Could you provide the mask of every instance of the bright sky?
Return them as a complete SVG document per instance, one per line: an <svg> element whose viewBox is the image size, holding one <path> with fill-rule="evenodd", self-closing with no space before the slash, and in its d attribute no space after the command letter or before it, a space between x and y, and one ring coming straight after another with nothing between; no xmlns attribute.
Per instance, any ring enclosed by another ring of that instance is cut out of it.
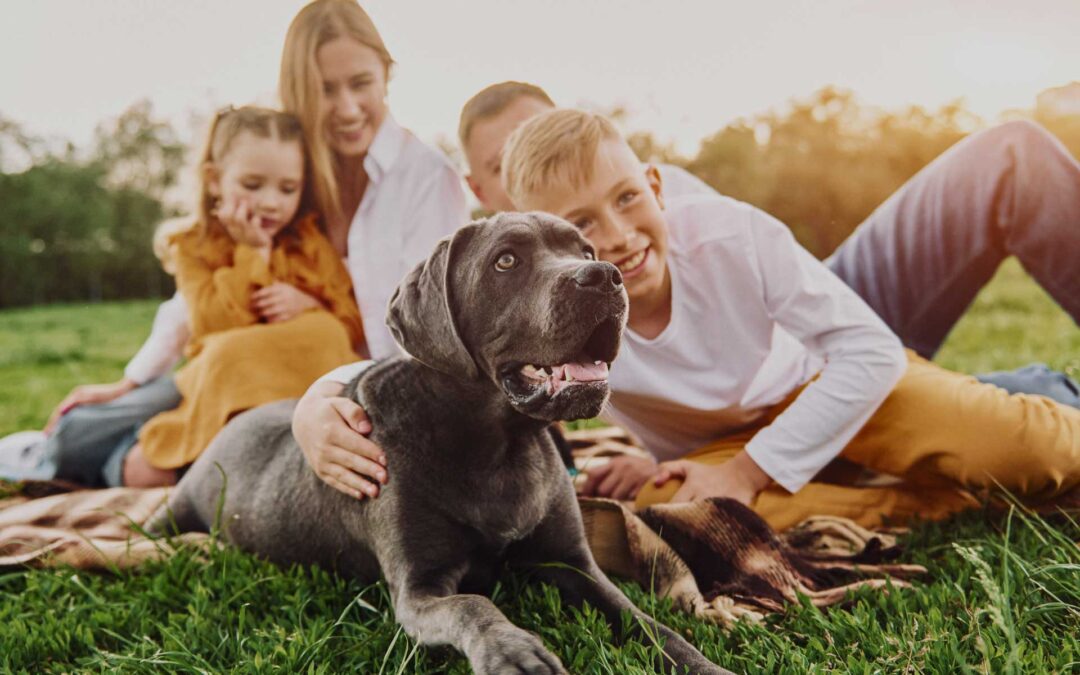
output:
<svg viewBox="0 0 1080 675"><path fill-rule="evenodd" d="M1080 79L1080 0L760 0L756 2L657 0L370 0L364 4L399 64L391 82L390 105L395 117L425 140L454 136L460 105L484 85L511 78L543 85L560 105L627 106L631 128L648 130L692 153L698 140L736 118L779 107L828 83L853 89L864 103L895 109L910 103L934 107L962 96L974 111L991 120L1006 108L1032 108L1037 91ZM207 113L228 102L274 103L280 51L288 24L302 2L298 0L39 0L7 3L0 12L0 113L34 133L86 143L96 125L145 96L186 135L190 112Z"/></svg>

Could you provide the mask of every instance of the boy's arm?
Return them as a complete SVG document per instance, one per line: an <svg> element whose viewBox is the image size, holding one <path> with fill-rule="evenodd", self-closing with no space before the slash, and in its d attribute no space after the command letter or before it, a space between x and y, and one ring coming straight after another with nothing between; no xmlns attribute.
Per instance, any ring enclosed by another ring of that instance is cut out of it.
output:
<svg viewBox="0 0 1080 675"><path fill-rule="evenodd" d="M790 492L796 492L842 451L889 394L906 369L906 357L900 341L864 301L796 242L787 227L756 208L752 211L749 232L769 314L786 330L826 362L818 377L809 383L790 406L769 425L757 433L745 447L754 463Z"/></svg>

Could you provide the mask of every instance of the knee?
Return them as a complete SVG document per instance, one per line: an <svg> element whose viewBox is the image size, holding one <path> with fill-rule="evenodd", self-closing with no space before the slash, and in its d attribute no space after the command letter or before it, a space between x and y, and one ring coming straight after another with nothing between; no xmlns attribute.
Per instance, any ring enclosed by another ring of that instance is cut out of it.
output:
<svg viewBox="0 0 1080 675"><path fill-rule="evenodd" d="M1040 152L1057 147L1057 141L1045 128L1038 124L1029 120L1014 120L992 128L985 135L996 144L1004 144L1010 147L1022 150Z"/></svg>

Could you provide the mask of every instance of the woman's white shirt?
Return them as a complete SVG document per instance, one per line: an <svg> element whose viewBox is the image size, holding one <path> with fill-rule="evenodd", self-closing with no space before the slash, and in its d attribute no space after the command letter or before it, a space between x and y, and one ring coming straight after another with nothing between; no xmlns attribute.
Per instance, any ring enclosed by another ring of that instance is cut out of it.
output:
<svg viewBox="0 0 1080 675"><path fill-rule="evenodd" d="M449 235L468 222L468 213L460 177L443 153L426 145L387 116L373 140L364 161L369 183L348 231L346 263L353 281L355 296L363 319L368 348L373 358L384 358L398 353L398 349L385 323L386 309L396 287L409 271L430 254L438 240Z"/></svg>

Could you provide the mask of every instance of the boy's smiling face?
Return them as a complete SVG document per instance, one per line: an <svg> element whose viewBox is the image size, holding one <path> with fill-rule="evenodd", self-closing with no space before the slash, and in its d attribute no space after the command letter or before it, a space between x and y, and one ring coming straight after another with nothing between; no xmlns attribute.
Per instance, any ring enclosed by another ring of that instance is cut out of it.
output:
<svg viewBox="0 0 1080 675"><path fill-rule="evenodd" d="M545 211L560 216L578 227L594 246L600 259L616 264L622 274L630 302L630 322L633 327L635 317L649 317L670 308L670 276L667 269L667 226L664 219L660 176L655 167L643 165L621 138L601 141L597 149L590 181L583 185L553 185L544 189L542 194L532 194L523 198L522 209Z"/></svg>

